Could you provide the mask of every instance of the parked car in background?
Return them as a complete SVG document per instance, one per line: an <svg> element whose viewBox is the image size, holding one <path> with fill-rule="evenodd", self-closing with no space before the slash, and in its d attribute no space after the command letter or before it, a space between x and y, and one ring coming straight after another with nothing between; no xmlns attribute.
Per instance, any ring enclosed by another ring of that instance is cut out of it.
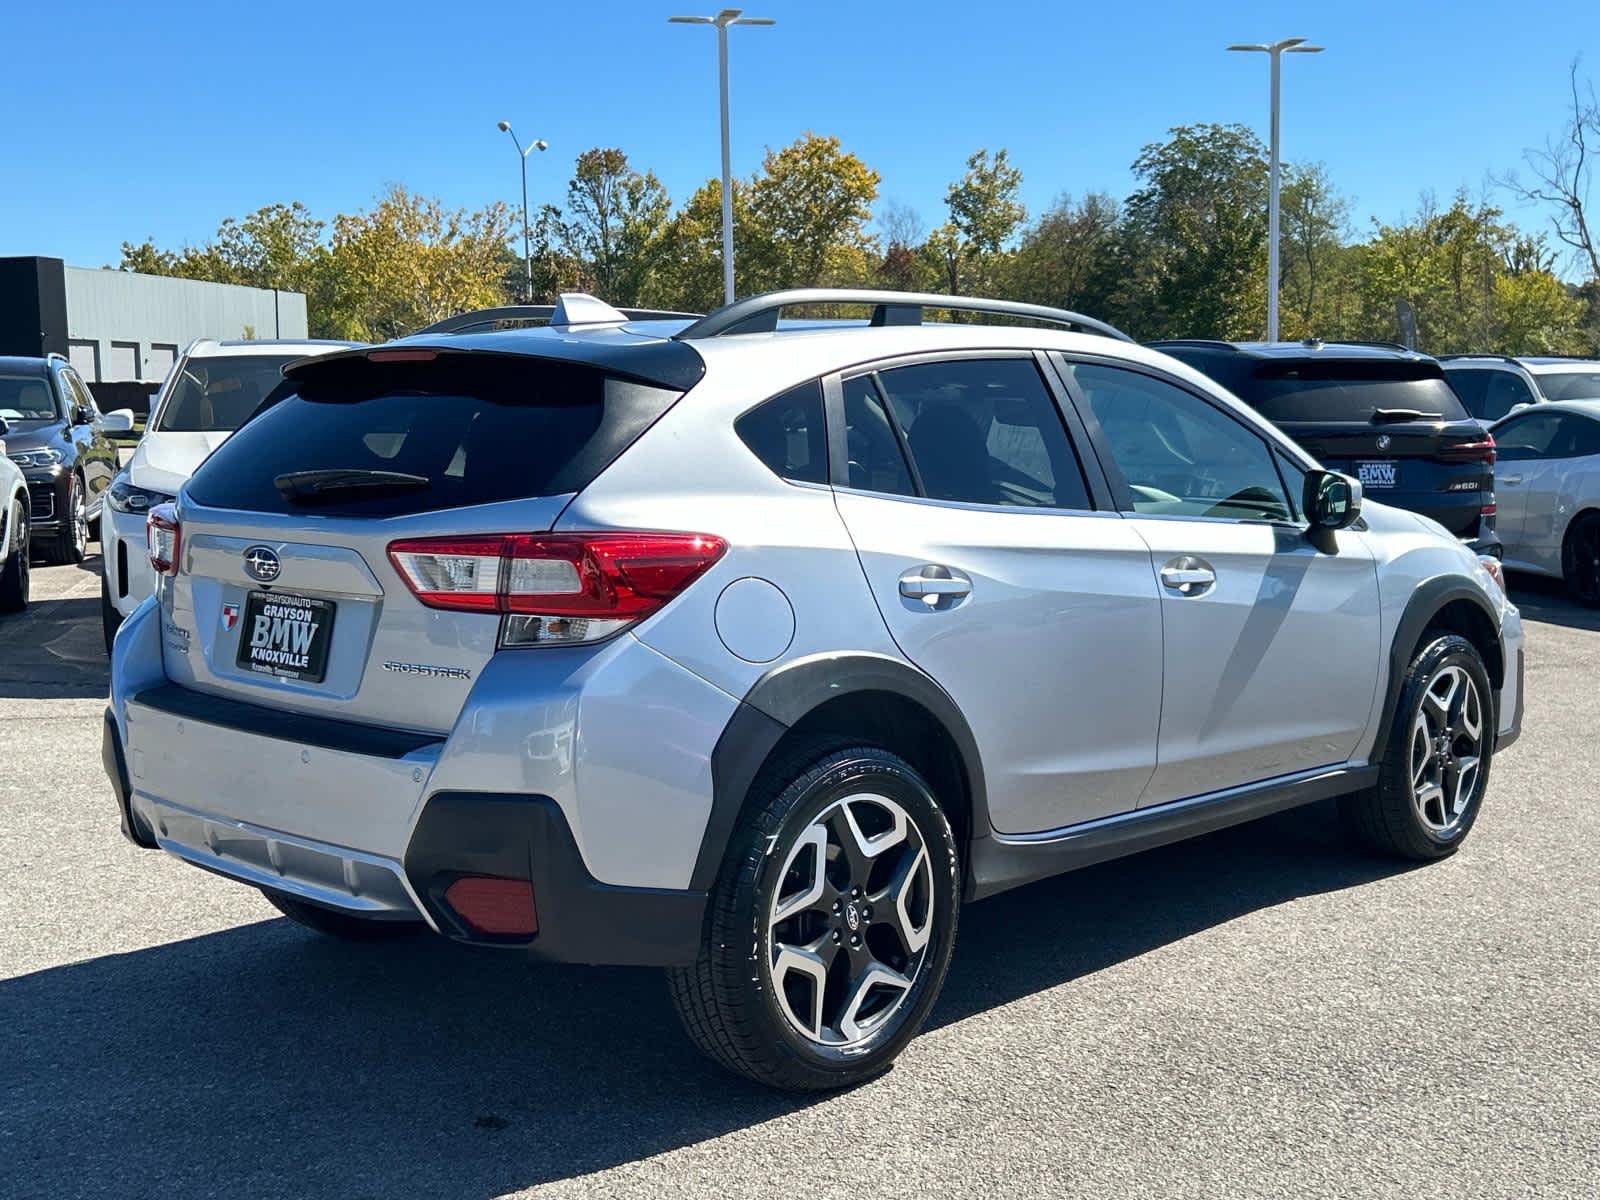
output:
<svg viewBox="0 0 1600 1200"><path fill-rule="evenodd" d="M25 608L29 597L29 523L30 501L26 482L20 469L6 457L5 437L9 431L9 422L0 416L0 612L17 612Z"/></svg>
<svg viewBox="0 0 1600 1200"><path fill-rule="evenodd" d="M1427 516L1480 553L1499 554L1494 483L1495 441L1473 420L1450 387L1438 360L1395 346L1341 343L1237 343L1186 339L1153 343L1154 347L1207 374L1268 419L1326 467L1358 477L1370 498Z"/></svg>
<svg viewBox="0 0 1600 1200"><path fill-rule="evenodd" d="M1500 458L1496 480L1500 506L1498 523L1507 566L1564 579L1572 595L1588 606L1600 606L1600 399L1549 401L1513 413L1492 427Z"/></svg>
<svg viewBox="0 0 1600 1200"><path fill-rule="evenodd" d="M104 495L117 470L117 447L108 435L133 429L131 409L101 415L87 386L62 355L43 357L0 357L0 418L8 421L7 455L27 479L32 503L31 527L34 547L56 562L75 563L84 559L92 526L100 519Z"/></svg>
<svg viewBox="0 0 1600 1200"><path fill-rule="evenodd" d="M1517 357L1488 354L1451 354L1439 358L1447 378L1470 414L1487 427L1521 406L1547 401L1573 399L1600 399L1600 361L1554 357Z"/></svg>
<svg viewBox="0 0 1600 1200"><path fill-rule="evenodd" d="M101 536L103 556L102 623L108 652L118 624L152 591L153 581L145 551L145 514L155 505L171 500L200 463L251 415L281 379L284 365L299 358L352 348L360 343L313 340L218 341L204 338L187 346L154 399L143 437L106 495L108 516L102 523Z"/></svg>
<svg viewBox="0 0 1600 1200"><path fill-rule="evenodd" d="M1499 567L1422 517L1371 501L1207 377L1082 315L989 299L817 289L752 297L698 320L634 319L589 297L563 297L546 328L441 333L290 364L283 389L148 519L158 598L128 617L113 650L103 756L127 837L263 892L291 920L351 940L421 930L556 961L664 966L684 1029L711 1058L757 1081L794 1090L844 1087L887 1069L935 1006L956 939L960 905L1064 871L1330 797L1375 852L1426 862L1453 854L1479 815L1494 755L1517 737L1523 712L1521 619L1499 585ZM1413 371L1380 405L1456 403L1431 361L1383 363ZM871 321L782 324L781 311L823 305L871 311ZM974 314L970 323L922 323L927 308Z"/></svg>

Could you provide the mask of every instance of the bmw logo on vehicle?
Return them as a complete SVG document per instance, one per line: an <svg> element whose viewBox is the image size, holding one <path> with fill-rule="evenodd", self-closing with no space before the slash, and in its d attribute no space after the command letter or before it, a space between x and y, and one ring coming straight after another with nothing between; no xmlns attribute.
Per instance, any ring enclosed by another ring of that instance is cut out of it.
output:
<svg viewBox="0 0 1600 1200"><path fill-rule="evenodd" d="M269 583L277 578L281 570L281 564L277 554L269 547L262 545L254 545L247 548L243 553L244 566L247 573L258 582Z"/></svg>
<svg viewBox="0 0 1600 1200"><path fill-rule="evenodd" d="M1387 434L1380 434L1376 440L1376 445L1378 450L1387 450L1391 444L1392 438Z"/></svg>

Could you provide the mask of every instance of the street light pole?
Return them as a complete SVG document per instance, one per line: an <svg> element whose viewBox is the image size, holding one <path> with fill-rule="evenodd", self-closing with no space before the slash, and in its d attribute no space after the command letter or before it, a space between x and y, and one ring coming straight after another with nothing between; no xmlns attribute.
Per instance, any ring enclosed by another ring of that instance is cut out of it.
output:
<svg viewBox="0 0 1600 1200"><path fill-rule="evenodd" d="M714 17L676 16L669 18L669 23L712 25L717 29L720 96L721 162L722 172L722 249L725 302L731 304L735 297L729 101L728 43L727 30L732 25L775 25L775 20L767 18L746 18L741 16L742 10L730 8L719 11Z"/></svg>
<svg viewBox="0 0 1600 1200"><path fill-rule="evenodd" d="M510 136L518 152L521 167L522 203L522 222L524 238L525 280L524 302L532 303L531 247L528 212L527 169L527 156L534 150L545 151L549 145L544 139L537 139L524 149L508 121L502 120L497 123L497 128Z"/></svg>
<svg viewBox="0 0 1600 1200"><path fill-rule="evenodd" d="M1267 303L1267 341L1276 342L1279 336L1280 222L1280 60L1283 53L1321 53L1323 47L1306 45L1304 38L1291 38L1268 44L1237 44L1226 47L1230 51L1267 53L1270 57L1270 156L1269 179L1269 249Z"/></svg>

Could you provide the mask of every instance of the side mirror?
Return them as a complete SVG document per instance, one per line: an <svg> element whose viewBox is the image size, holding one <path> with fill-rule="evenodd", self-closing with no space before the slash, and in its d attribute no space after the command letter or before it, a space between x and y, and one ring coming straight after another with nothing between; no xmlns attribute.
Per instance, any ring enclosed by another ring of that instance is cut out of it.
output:
<svg viewBox="0 0 1600 1200"><path fill-rule="evenodd" d="M131 409L121 409L102 414L99 423L100 431L110 434L132 432L134 425L134 415Z"/></svg>
<svg viewBox="0 0 1600 1200"><path fill-rule="evenodd" d="M1349 476L1325 470L1313 470L1306 474L1303 498L1303 510L1313 529L1339 530L1350 527L1360 516L1362 501L1362 487L1357 480Z"/></svg>

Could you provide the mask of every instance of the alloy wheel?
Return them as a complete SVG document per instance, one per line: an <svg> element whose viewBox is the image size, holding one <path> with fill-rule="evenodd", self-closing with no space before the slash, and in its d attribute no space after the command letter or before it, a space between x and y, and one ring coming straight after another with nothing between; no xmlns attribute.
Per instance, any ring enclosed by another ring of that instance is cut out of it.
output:
<svg viewBox="0 0 1600 1200"><path fill-rule="evenodd" d="M1458 829L1474 797L1480 776L1485 731L1484 708L1477 684L1465 668L1455 665L1444 665L1429 679L1411 729L1409 764L1413 806L1425 827L1438 838L1450 837Z"/></svg>
<svg viewBox="0 0 1600 1200"><path fill-rule="evenodd" d="M924 963L933 933L933 883L931 858L918 826L897 802L881 794L859 793L834 801L807 824L790 849L769 908L766 939L772 991L788 1023L801 1037L831 1048L860 1045L891 1022L911 992Z"/></svg>
<svg viewBox="0 0 1600 1200"><path fill-rule="evenodd" d="M1600 599L1600 520L1589 519L1574 533L1573 562L1573 585L1578 597L1585 602L1592 604Z"/></svg>

